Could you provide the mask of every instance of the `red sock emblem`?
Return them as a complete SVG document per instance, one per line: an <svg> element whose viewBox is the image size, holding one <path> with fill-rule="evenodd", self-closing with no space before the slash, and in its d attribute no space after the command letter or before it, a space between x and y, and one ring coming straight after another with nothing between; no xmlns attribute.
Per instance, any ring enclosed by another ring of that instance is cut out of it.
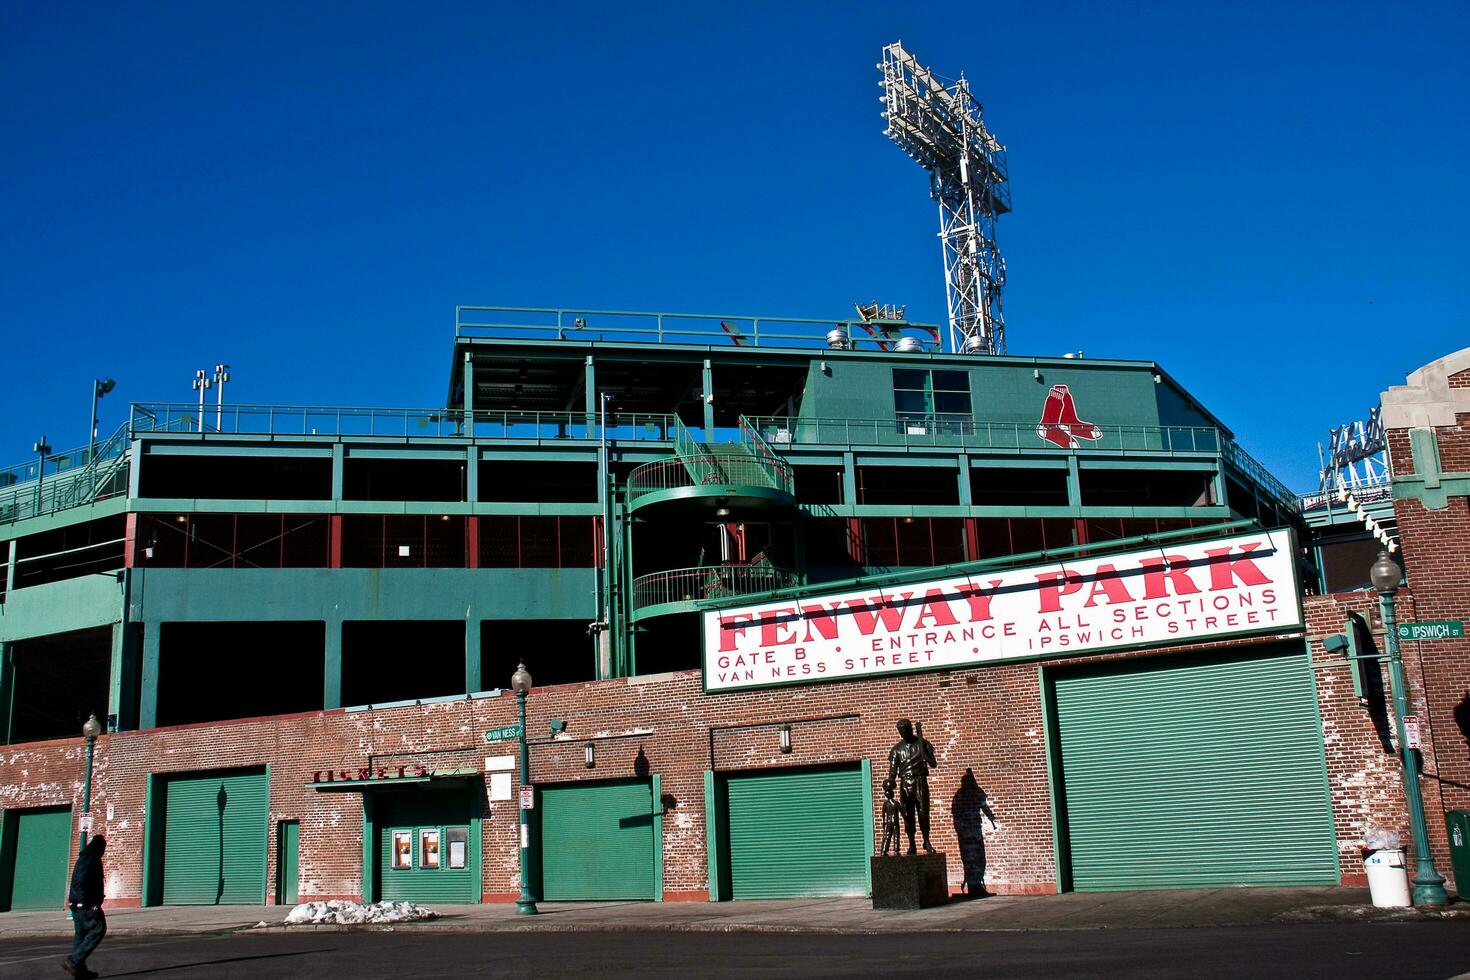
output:
<svg viewBox="0 0 1470 980"><path fill-rule="evenodd" d="M1079 449L1078 439L1093 441L1101 439L1103 434L1099 427L1078 418L1074 400L1067 385L1053 385L1048 393L1041 419L1036 429L1038 437L1065 449Z"/></svg>

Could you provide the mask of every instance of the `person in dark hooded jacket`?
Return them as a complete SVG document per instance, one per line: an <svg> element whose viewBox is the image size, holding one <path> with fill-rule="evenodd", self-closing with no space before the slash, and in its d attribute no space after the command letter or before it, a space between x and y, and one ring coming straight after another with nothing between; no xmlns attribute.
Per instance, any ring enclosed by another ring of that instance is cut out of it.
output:
<svg viewBox="0 0 1470 980"><path fill-rule="evenodd" d="M88 958L106 934L106 919L101 907L103 900L103 856L106 846L106 839L98 834L88 841L77 860L72 874L68 898L68 903L74 922L75 939L71 953L63 961L63 970L77 978L92 978L98 976L85 965Z"/></svg>

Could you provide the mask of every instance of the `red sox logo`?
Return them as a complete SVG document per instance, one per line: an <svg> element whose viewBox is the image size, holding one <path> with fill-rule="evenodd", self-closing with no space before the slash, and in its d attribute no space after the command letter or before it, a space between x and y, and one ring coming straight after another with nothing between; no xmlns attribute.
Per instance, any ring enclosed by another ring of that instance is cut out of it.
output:
<svg viewBox="0 0 1470 980"><path fill-rule="evenodd" d="M1051 387L1044 406L1041 419L1036 429L1038 437L1065 449L1079 449L1078 439L1093 441L1101 439L1103 435L1101 428L1078 418L1074 401L1067 385L1058 384Z"/></svg>

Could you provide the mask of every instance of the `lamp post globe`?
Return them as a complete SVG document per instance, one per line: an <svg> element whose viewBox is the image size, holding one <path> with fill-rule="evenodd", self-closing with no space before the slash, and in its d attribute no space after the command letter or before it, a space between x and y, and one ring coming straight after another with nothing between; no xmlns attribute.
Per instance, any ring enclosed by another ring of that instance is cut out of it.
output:
<svg viewBox="0 0 1470 980"><path fill-rule="evenodd" d="M511 687L517 698L520 730L519 747L520 781L523 797L519 812L520 848L520 894L516 902L517 914L532 915L538 914L535 897L529 889L528 871L529 865L529 812L524 797L525 791L531 787L529 768L529 754L526 733L526 700L533 687L532 677L523 663L519 663L511 679Z"/></svg>
<svg viewBox="0 0 1470 980"><path fill-rule="evenodd" d="M91 714L83 726L82 732L83 736L87 741L92 742L98 738L102 732L102 727L95 714Z"/></svg>
<svg viewBox="0 0 1470 980"><path fill-rule="evenodd" d="M1370 570L1370 579L1375 589L1382 593L1391 593L1396 592L1402 580L1402 572L1399 566L1390 556L1387 550L1381 550Z"/></svg>
<svg viewBox="0 0 1470 980"><path fill-rule="evenodd" d="M1378 592L1395 714L1395 726L1402 766L1402 777L1413 839L1416 864L1412 896L1415 906L1443 906L1449 903L1443 880L1434 867L1428 837L1419 778L1419 763L1416 751L1408 744L1405 719L1410 713L1398 637L1394 596L1402 581L1402 570L1385 549L1380 553L1369 571L1371 583Z"/></svg>

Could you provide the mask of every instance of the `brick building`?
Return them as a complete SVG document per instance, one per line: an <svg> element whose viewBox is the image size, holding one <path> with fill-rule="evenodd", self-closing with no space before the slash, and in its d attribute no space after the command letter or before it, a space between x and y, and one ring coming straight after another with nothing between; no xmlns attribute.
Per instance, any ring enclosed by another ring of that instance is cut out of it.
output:
<svg viewBox="0 0 1470 980"><path fill-rule="evenodd" d="M1362 592L1324 594L1296 497L1237 445L1228 429L1152 362L950 355L930 349L938 335L920 326L461 308L445 408L423 410L138 404L112 439L0 473L0 645L0 902L16 908L56 904L81 813L87 714L106 718L91 783L94 830L108 835L110 903L288 902L325 897L508 901L519 889L514 697L503 689L519 660L530 666L531 890L548 899L715 899L865 892L897 718L922 720L939 764L931 775L934 846L947 854L952 888L1017 893L1096 888L1361 881L1358 842L1367 823L1405 824L1380 683L1321 644L1372 603ZM1437 495L1398 501L1410 579L1402 616L1453 612L1454 579ZM1464 648L1424 651L1431 778L1458 780L1461 796L1430 789L1431 806L1465 804L1466 752L1441 719L1464 713ZM1463 419L1438 425L1439 485L1464 532ZM1418 422L1394 429L1396 467Z"/></svg>

